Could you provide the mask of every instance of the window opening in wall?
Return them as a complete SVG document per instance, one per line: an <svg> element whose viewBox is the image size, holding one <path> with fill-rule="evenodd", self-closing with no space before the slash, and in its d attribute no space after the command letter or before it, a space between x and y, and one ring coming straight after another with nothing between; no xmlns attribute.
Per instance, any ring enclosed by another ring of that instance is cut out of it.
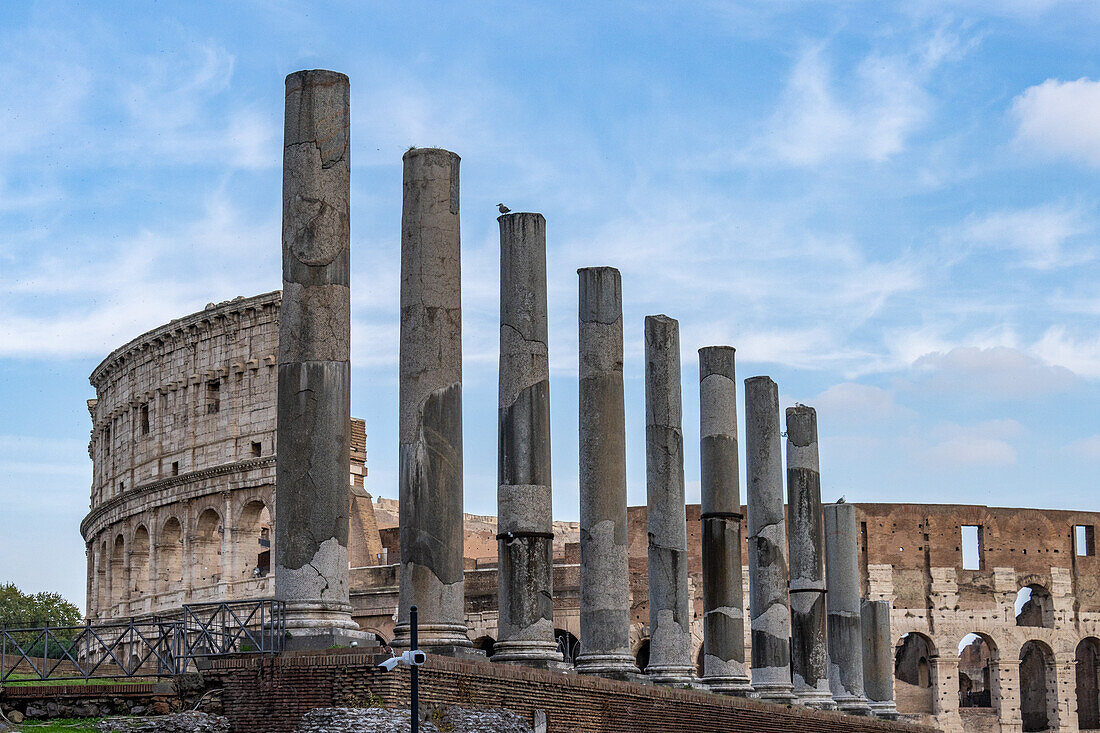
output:
<svg viewBox="0 0 1100 733"><path fill-rule="evenodd" d="M213 414L219 412L220 408L220 383L217 379L207 383L207 398L206 402L207 406L206 414Z"/></svg>
<svg viewBox="0 0 1100 733"><path fill-rule="evenodd" d="M179 476L179 461L174 461L171 465L171 476Z"/></svg>
<svg viewBox="0 0 1100 733"><path fill-rule="evenodd" d="M104 451L106 456L110 456L111 448L111 431L109 426L103 429L103 437Z"/></svg>
<svg viewBox="0 0 1100 733"><path fill-rule="evenodd" d="M1094 525L1075 525L1075 551L1077 556L1095 556Z"/></svg>
<svg viewBox="0 0 1100 733"><path fill-rule="evenodd" d="M1054 612L1052 598L1048 590L1042 586L1035 583L1021 588L1018 592L1014 607L1017 626L1041 627L1054 628Z"/></svg>
<svg viewBox="0 0 1100 733"><path fill-rule="evenodd" d="M992 674L992 649L979 634L969 633L959 642L959 705L963 708L970 708L974 707L987 708L993 707L991 678Z"/></svg>
<svg viewBox="0 0 1100 733"><path fill-rule="evenodd" d="M980 570L982 563L981 527L976 525L963 525L961 528L961 543L963 566L963 570Z"/></svg>
<svg viewBox="0 0 1100 733"><path fill-rule="evenodd" d="M150 432L149 407L148 403L141 406L141 414L140 418L141 424L141 431L142 435L148 435Z"/></svg>
<svg viewBox="0 0 1100 733"><path fill-rule="evenodd" d="M260 457L262 452L262 442L251 442L251 452L253 457Z"/></svg>

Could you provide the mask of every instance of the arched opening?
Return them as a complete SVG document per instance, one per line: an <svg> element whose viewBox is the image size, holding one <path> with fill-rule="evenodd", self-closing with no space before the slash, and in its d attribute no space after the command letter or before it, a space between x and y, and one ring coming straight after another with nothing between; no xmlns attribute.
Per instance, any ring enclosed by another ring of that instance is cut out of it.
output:
<svg viewBox="0 0 1100 733"><path fill-rule="evenodd" d="M115 607L124 602L127 596L126 590L127 586L127 573L125 557L125 541L122 535L118 535L115 540L111 556L111 563L109 576L110 580L110 606Z"/></svg>
<svg viewBox="0 0 1100 733"><path fill-rule="evenodd" d="M959 657L958 677L959 681L959 708L995 708L993 696L995 649L988 637L974 633L964 636L958 647Z"/></svg>
<svg viewBox="0 0 1100 733"><path fill-rule="evenodd" d="M935 655L935 650L930 638L920 633L912 632L904 635L896 644L894 669L895 685L895 700L899 711L903 713L926 713L930 714L934 712L934 690L932 682L932 660Z"/></svg>
<svg viewBox="0 0 1100 733"><path fill-rule="evenodd" d="M636 665L640 671L645 672L647 666L648 666L650 654L650 640L646 637L640 644L635 654Z"/></svg>
<svg viewBox="0 0 1100 733"><path fill-rule="evenodd" d="M174 517L169 517L162 527L156 549L158 574L157 583L157 593L168 593L182 589L183 583L183 539L181 523Z"/></svg>
<svg viewBox="0 0 1100 733"><path fill-rule="evenodd" d="M149 593L149 579L150 545L149 533L145 526L141 525L135 531L130 554L130 565L131 597L135 599L143 598Z"/></svg>
<svg viewBox="0 0 1100 733"><path fill-rule="evenodd" d="M1019 589L1015 604L1016 626L1053 628L1054 624L1053 602L1049 591L1043 586L1036 584L1031 584Z"/></svg>
<svg viewBox="0 0 1100 733"><path fill-rule="evenodd" d="M272 530L270 513L267 507L262 501L256 500L246 504L241 513L236 534L238 553L240 560L236 578L242 580L267 576L271 569Z"/></svg>
<svg viewBox="0 0 1100 733"><path fill-rule="evenodd" d="M1056 678L1053 653L1042 641L1030 640L1023 645L1020 654L1020 694L1022 726L1023 732L1040 731L1058 727Z"/></svg>
<svg viewBox="0 0 1100 733"><path fill-rule="evenodd" d="M705 656L704 647L701 645L696 656L696 660L695 664L696 670L695 670L697 678L703 678L705 671Z"/></svg>
<svg viewBox="0 0 1100 733"><path fill-rule="evenodd" d="M102 542L96 558L96 585L95 610L97 615L103 615L109 603L109 593L107 575L107 569L109 558L107 541Z"/></svg>
<svg viewBox="0 0 1100 733"><path fill-rule="evenodd" d="M476 638L473 642L474 647L483 651L484 651L487 657L492 657L495 649L495 640L491 637L487 635Z"/></svg>
<svg viewBox="0 0 1100 733"><path fill-rule="evenodd" d="M216 584L221 580L221 539L224 532L220 517L214 509L208 508L199 515L191 545L192 587L198 588Z"/></svg>
<svg viewBox="0 0 1100 733"><path fill-rule="evenodd" d="M555 629L554 634L558 649L558 651L562 654L564 663L570 666L574 665L580 649L580 643L576 636L568 631L561 629Z"/></svg>
<svg viewBox="0 0 1100 733"><path fill-rule="evenodd" d="M1093 637L1087 637L1079 643L1076 650L1076 690L1078 725L1079 730L1100 729L1100 675L1100 641Z"/></svg>

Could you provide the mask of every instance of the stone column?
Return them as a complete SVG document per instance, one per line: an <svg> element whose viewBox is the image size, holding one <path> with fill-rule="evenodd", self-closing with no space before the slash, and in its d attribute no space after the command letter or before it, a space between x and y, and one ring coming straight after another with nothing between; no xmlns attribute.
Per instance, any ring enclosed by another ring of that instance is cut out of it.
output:
<svg viewBox="0 0 1100 733"><path fill-rule="evenodd" d="M834 698L841 712L867 716L871 712L864 694L862 638L860 606L860 582L857 543L858 528L855 507L849 504L825 504L824 517L826 558L829 679Z"/></svg>
<svg viewBox="0 0 1100 733"><path fill-rule="evenodd" d="M619 271L611 267L579 268L579 400L580 414L579 443L580 547L580 653L576 662L577 672L623 678L638 675L629 644L629 596L625 442L625 417L623 375L623 336L621 279Z"/></svg>
<svg viewBox="0 0 1100 733"><path fill-rule="evenodd" d="M816 411L812 407L797 405L786 410L787 440L787 480L789 503L787 517L789 525L792 674L796 698L801 704L818 709L835 709L836 705L831 696L828 675L823 527L821 501Z"/></svg>
<svg viewBox="0 0 1100 733"><path fill-rule="evenodd" d="M680 345L678 321L663 315L645 317L645 350L647 505L650 648L649 663L645 671L652 681L662 684L690 684L695 678L691 655L691 618L689 607L683 451Z"/></svg>
<svg viewBox="0 0 1100 733"><path fill-rule="evenodd" d="M746 696L753 692L745 666L741 539L741 515L735 373L735 350L727 345L699 349L700 377L701 503L704 630L704 681L711 690L719 693Z"/></svg>
<svg viewBox="0 0 1100 733"><path fill-rule="evenodd" d="M749 570L750 574L751 658L753 688L762 699L785 703L793 702L790 667L787 545L784 516L782 451L780 437L779 405L777 386L768 376L746 379L746 449L748 476L747 489Z"/></svg>
<svg viewBox="0 0 1100 733"><path fill-rule="evenodd" d="M499 217L501 254L498 443L498 633L493 660L540 666L563 661L554 637L553 606L553 536L550 449L550 403L549 392L545 220L539 213L509 213Z"/></svg>
<svg viewBox="0 0 1100 733"><path fill-rule="evenodd" d="M409 608L418 605L420 646L436 653L454 654L471 646L465 625L463 539L460 238L459 233L459 156L446 150L414 147L403 155L404 170L401 245L399 423L399 524L401 561L398 620L393 644L406 647L409 642Z"/></svg>
<svg viewBox="0 0 1100 733"><path fill-rule="evenodd" d="M876 716L893 720L899 717L894 700L894 651L890 620L891 606L890 602L885 600L874 601L864 600L861 605L861 617L864 682L865 690L871 712Z"/></svg>
<svg viewBox="0 0 1100 733"><path fill-rule="evenodd" d="M323 69L291 73L286 79L283 179L282 267L283 287L279 319L276 485L275 597L287 603L289 646L328 648L359 629L351 618L348 581L348 532L350 429L350 220L349 81L345 75Z"/></svg>

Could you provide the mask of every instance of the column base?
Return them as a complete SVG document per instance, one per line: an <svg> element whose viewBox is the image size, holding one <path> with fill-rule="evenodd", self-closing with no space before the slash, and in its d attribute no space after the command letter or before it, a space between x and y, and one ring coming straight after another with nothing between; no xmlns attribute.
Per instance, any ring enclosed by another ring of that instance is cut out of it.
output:
<svg viewBox="0 0 1100 733"><path fill-rule="evenodd" d="M753 688L756 698L762 701L790 705L796 702L792 684L772 683L754 683Z"/></svg>
<svg viewBox="0 0 1100 733"><path fill-rule="evenodd" d="M426 652L455 657L486 659L483 651L474 649L472 641L468 637L468 628L463 624L431 624L419 623L418 628L418 647ZM397 624L394 630L394 640L390 645L394 648L408 649L410 645L410 627L408 623Z"/></svg>
<svg viewBox="0 0 1100 733"><path fill-rule="evenodd" d="M498 663L561 671L571 668L564 663L562 655L555 643L528 641L498 641L494 646L494 652L490 660Z"/></svg>
<svg viewBox="0 0 1100 733"><path fill-rule="evenodd" d="M876 717L889 720L897 720L901 717L893 701L882 701L884 702L869 701L869 706L872 714Z"/></svg>
<svg viewBox="0 0 1100 733"><path fill-rule="evenodd" d="M857 696L834 696L838 711L845 714L863 716L870 716L872 712L867 700L865 698Z"/></svg>
<svg viewBox="0 0 1100 733"><path fill-rule="evenodd" d="M672 665L658 666L650 665L643 671L652 683L665 686L683 687L701 687L692 667L683 665Z"/></svg>
<svg viewBox="0 0 1100 733"><path fill-rule="evenodd" d="M299 650L317 650L351 646L352 642L360 644L373 640L374 635L361 630L350 615L350 605L342 604L332 604L316 601L287 601L286 605L285 634L283 648L290 651Z"/></svg>
<svg viewBox="0 0 1100 733"><path fill-rule="evenodd" d="M644 681L645 677L638 669L632 656L623 653L597 654L582 654L577 659L575 665L575 671L579 674L593 675L625 681L638 682Z"/></svg>
<svg viewBox="0 0 1100 733"><path fill-rule="evenodd" d="M757 696L748 677L737 677L705 676L700 680L709 690L717 694L748 698L753 698Z"/></svg>
<svg viewBox="0 0 1100 733"><path fill-rule="evenodd" d="M837 704L830 693L811 689L796 692L796 703L807 708L819 710L828 710L832 711L838 709Z"/></svg>

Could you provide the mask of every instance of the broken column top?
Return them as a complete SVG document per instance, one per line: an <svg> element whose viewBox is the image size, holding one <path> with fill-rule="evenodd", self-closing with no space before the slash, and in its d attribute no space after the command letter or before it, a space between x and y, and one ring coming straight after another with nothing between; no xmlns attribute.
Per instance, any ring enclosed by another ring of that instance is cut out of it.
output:
<svg viewBox="0 0 1100 733"><path fill-rule="evenodd" d="M299 71L289 74L286 78L287 108L297 107L297 114L286 114L284 124L284 145L288 146L308 142L316 143L321 152L322 167L328 168L336 162L349 160L349 107L350 81L346 75L335 71L317 69Z"/></svg>
<svg viewBox="0 0 1100 733"><path fill-rule="evenodd" d="M580 268L577 271L580 276L580 302L581 308L579 316L582 322L600 322L611 324L622 319L621 273L616 268L604 266Z"/></svg>

